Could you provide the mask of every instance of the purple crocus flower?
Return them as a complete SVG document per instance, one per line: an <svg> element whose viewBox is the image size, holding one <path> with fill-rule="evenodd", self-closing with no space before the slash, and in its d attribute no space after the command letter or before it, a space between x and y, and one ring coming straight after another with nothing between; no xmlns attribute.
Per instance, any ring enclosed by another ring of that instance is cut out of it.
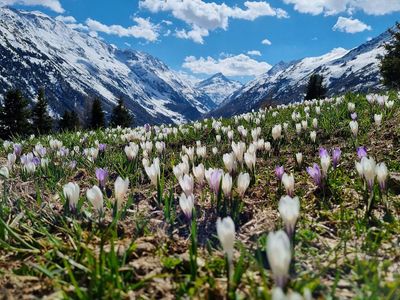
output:
<svg viewBox="0 0 400 300"><path fill-rule="evenodd" d="M332 154L333 169L334 168L336 168L339 162L341 156L341 152L340 148L334 148Z"/></svg>
<svg viewBox="0 0 400 300"><path fill-rule="evenodd" d="M69 154L69 149L64 147L61 147L59 151L59 155L62 157L70 155Z"/></svg>
<svg viewBox="0 0 400 300"><path fill-rule="evenodd" d="M351 118L353 121L357 119L357 113L355 112L351 114Z"/></svg>
<svg viewBox="0 0 400 300"><path fill-rule="evenodd" d="M22 145L20 144L14 144L13 149L14 147L14 153L16 156L20 156L22 152Z"/></svg>
<svg viewBox="0 0 400 300"><path fill-rule="evenodd" d="M324 148L320 148L319 153L319 154L321 158L325 156L329 156L329 155L328 151Z"/></svg>
<svg viewBox="0 0 400 300"><path fill-rule="evenodd" d="M282 177L284 173L284 167L282 166L276 166L275 170L275 174L279 181L283 180L282 179Z"/></svg>
<svg viewBox="0 0 400 300"><path fill-rule="evenodd" d="M108 176L108 171L106 169L100 168L96 168L95 172L96 176L97 180L98 179L100 187L104 187Z"/></svg>
<svg viewBox="0 0 400 300"><path fill-rule="evenodd" d="M106 149L106 144L100 143L98 146L98 148L100 152L104 152Z"/></svg>
<svg viewBox="0 0 400 300"><path fill-rule="evenodd" d="M313 180L316 185L320 187L322 186L322 175L321 170L318 164L314 163L313 166L314 167L307 167L306 170L307 172Z"/></svg>
<svg viewBox="0 0 400 300"><path fill-rule="evenodd" d="M365 146L360 146L362 147L358 147L357 150L357 154L359 158L359 159L363 159L362 158L367 156L367 150Z"/></svg>
<svg viewBox="0 0 400 300"><path fill-rule="evenodd" d="M48 150L44 147L40 147L38 150L38 154L42 157L44 157L46 155L47 151Z"/></svg>
<svg viewBox="0 0 400 300"><path fill-rule="evenodd" d="M215 170L211 173L210 180L210 185L211 191L212 189L217 196L218 194L223 173L222 170L217 169L219 170Z"/></svg>
<svg viewBox="0 0 400 300"><path fill-rule="evenodd" d="M32 160L32 164L33 162L36 166L40 165L41 161L42 160L38 157L33 157Z"/></svg>
<svg viewBox="0 0 400 300"><path fill-rule="evenodd" d="M147 122L144 126L146 132L149 132L151 128L151 127Z"/></svg>

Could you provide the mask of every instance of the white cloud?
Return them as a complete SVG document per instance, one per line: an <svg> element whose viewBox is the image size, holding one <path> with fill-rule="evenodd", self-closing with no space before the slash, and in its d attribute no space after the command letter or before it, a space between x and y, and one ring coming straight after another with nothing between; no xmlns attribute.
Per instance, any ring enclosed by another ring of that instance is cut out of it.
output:
<svg viewBox="0 0 400 300"><path fill-rule="evenodd" d="M362 32L366 30L372 30L371 26L368 25L357 19L348 18L340 16L337 21L337 23L333 26L333 30L338 31L349 33L355 33Z"/></svg>
<svg viewBox="0 0 400 300"><path fill-rule="evenodd" d="M272 42L270 40L266 39L265 39L260 42L264 45L269 45L267 46L272 45Z"/></svg>
<svg viewBox="0 0 400 300"><path fill-rule="evenodd" d="M248 55L257 56L261 56L261 52L257 50L252 50L247 52Z"/></svg>
<svg viewBox="0 0 400 300"><path fill-rule="evenodd" d="M151 23L149 19L146 19L138 17L134 17L133 20L138 24L126 28L120 25L106 25L92 19L87 19L85 23L91 31L102 32L111 35L116 35L120 37L129 37L142 38L148 41L152 42L157 40L159 35L159 26Z"/></svg>
<svg viewBox="0 0 400 300"><path fill-rule="evenodd" d="M182 66L187 69L196 74L204 74L211 75L220 72L227 76L256 76L264 73L268 71L272 66L265 62L260 62L255 60L244 54L238 54L240 55L225 57L221 57L217 59L210 57L205 58L203 57L198 58L191 56L186 57L184 62Z"/></svg>
<svg viewBox="0 0 400 300"><path fill-rule="evenodd" d="M71 23L75 23L77 22L75 18L72 16L66 16L60 15L55 18L58 22L59 21L63 22L67 24Z"/></svg>
<svg viewBox="0 0 400 300"><path fill-rule="evenodd" d="M294 4L294 9L300 12L315 15L321 14L322 13L326 15L334 15L342 12L346 12L351 13L356 10L360 10L370 15L381 15L388 14L394 12L400 11L400 0L313 0L315 1L307 0L283 0L287 4Z"/></svg>
<svg viewBox="0 0 400 300"><path fill-rule="evenodd" d="M20 4L18 5L35 6L42 6L50 9L58 13L62 13L65 11L64 10L59 0L0 0L0 7L2 6Z"/></svg>
<svg viewBox="0 0 400 300"><path fill-rule="evenodd" d="M153 13L162 12L171 12L174 17L188 24L192 28L189 30L177 30L176 37L187 39L191 39L198 43L203 43L203 38L209 35L209 31L219 29L228 30L229 19L239 19L252 21L263 16L272 16L280 18L288 17L285 10L274 8L268 3L264 1L248 1L244 2L245 10L236 6L230 7L224 3L220 4L213 2L205 2L201 0L141 0L139 3L140 8L148 10Z"/></svg>

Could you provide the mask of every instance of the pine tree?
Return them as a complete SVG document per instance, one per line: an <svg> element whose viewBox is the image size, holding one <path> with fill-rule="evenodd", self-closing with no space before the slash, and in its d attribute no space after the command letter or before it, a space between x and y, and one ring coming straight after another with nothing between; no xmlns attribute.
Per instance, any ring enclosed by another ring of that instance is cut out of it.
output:
<svg viewBox="0 0 400 300"><path fill-rule="evenodd" d="M326 94L326 89L323 85L323 76L318 74L312 74L310 78L308 83L306 97L305 95L305 100L320 99L324 98Z"/></svg>
<svg viewBox="0 0 400 300"><path fill-rule="evenodd" d="M101 128L105 127L105 121L104 112L103 112L101 103L99 98L95 98L93 101L92 105L91 116L90 124L90 128L95 129Z"/></svg>
<svg viewBox="0 0 400 300"><path fill-rule="evenodd" d="M7 139L13 136L20 135L24 136L29 134L31 127L29 122L30 112L28 108L28 102L23 96L20 90L16 89L12 89L7 92L5 96L2 104L0 108L0 122L1 136L3 139Z"/></svg>
<svg viewBox="0 0 400 300"><path fill-rule="evenodd" d="M33 129L36 134L48 134L52 129L53 124L53 120L52 119L48 113L47 107L48 107L47 101L45 97L45 93L43 88L40 88L38 94L38 100L32 112Z"/></svg>
<svg viewBox="0 0 400 300"><path fill-rule="evenodd" d="M383 84L389 88L400 89L400 23L396 22L396 29L394 30L390 29L389 31L393 38L391 42L385 45L386 53L381 59L380 71L383 78Z"/></svg>
<svg viewBox="0 0 400 300"><path fill-rule="evenodd" d="M119 98L117 106L114 107L111 115L110 126L113 127L121 126L122 127L130 127L132 124L132 117L127 109L124 105L123 99Z"/></svg>
<svg viewBox="0 0 400 300"><path fill-rule="evenodd" d="M75 111L70 111L66 110L63 115L59 122L59 129L62 131L74 131L80 128L80 124L78 116Z"/></svg>

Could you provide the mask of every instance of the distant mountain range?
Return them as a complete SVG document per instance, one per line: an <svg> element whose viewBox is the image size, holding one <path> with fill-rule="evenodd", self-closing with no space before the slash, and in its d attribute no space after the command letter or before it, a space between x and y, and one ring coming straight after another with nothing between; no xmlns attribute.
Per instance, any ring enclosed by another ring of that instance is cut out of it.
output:
<svg viewBox="0 0 400 300"><path fill-rule="evenodd" d="M370 92L382 90L381 79L379 69L379 57L385 53L384 45L391 40L391 34L387 31L377 37L353 49L349 50L341 48L337 48L326 54L318 57L309 57L287 63L281 62L276 65L266 73L246 84L224 100L220 107L208 114L214 116L229 116L250 111L259 108L262 104L267 105L271 103L277 104L295 102L303 100L306 92L306 86L311 75L317 73L323 75L324 79L324 83L328 91L327 96L339 95L349 91L360 92Z"/></svg>
<svg viewBox="0 0 400 300"><path fill-rule="evenodd" d="M150 123L179 123L198 119L207 116L228 116L249 111L269 103L285 103L303 100L309 76L317 72L324 76L329 95L335 95L350 91L368 92L381 89L378 56L384 54L384 45L391 37L388 31L352 50L338 48L320 57L311 57L287 63L281 61L266 73L244 85L239 82L228 79L221 73L216 74L206 80L193 84L184 79L157 58L142 52L131 50L121 50L97 38L71 28L67 25L40 12L29 12L3 7L0 11L0 99L9 88L20 88L29 99L34 99L39 87L44 87L48 98L51 114L57 118L66 110L75 110L83 119L93 97L100 97L107 117L120 96L123 97L126 105L134 115L137 124Z"/></svg>

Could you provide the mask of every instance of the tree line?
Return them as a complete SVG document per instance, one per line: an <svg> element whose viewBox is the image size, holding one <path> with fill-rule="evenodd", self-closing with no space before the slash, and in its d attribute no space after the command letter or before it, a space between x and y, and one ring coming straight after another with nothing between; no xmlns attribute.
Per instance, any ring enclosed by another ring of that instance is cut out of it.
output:
<svg viewBox="0 0 400 300"><path fill-rule="evenodd" d="M48 108L48 102L43 88L39 88L36 104L30 106L28 101L19 89L11 89L5 93L4 98L0 106L0 136L3 140L15 136L26 136L30 134L45 135L57 131L74 131L82 128L93 129L105 128L107 125L104 112L99 98L94 98L91 104L90 111L87 112L89 119L81 121L75 110L65 110L60 119L54 119L50 116ZM113 108L108 126L113 127L121 126L122 127L129 127L133 125L133 117L125 106L122 97L120 97L116 106Z"/></svg>

